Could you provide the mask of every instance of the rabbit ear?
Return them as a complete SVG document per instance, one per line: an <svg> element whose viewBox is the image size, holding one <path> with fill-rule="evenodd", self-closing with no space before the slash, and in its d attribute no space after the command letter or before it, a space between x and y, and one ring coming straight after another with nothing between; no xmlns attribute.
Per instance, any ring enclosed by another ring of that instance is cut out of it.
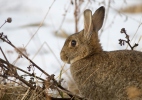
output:
<svg viewBox="0 0 142 100"><path fill-rule="evenodd" d="M102 5L101 7L97 9L93 15L93 19L92 17L93 23L93 31L94 29L97 33L99 31L103 24L105 13L105 9Z"/></svg>
<svg viewBox="0 0 142 100"><path fill-rule="evenodd" d="M92 18L92 14L91 10L87 9L84 11L84 35L86 38L90 38L91 34L93 30Z"/></svg>

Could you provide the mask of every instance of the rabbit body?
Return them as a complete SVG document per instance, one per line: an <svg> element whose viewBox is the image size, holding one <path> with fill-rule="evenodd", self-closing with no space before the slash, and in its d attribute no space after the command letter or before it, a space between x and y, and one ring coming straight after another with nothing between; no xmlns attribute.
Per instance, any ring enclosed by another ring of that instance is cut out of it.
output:
<svg viewBox="0 0 142 100"><path fill-rule="evenodd" d="M137 99L140 98L142 96L141 91L142 93L142 53L137 51L125 50L120 51L104 52L103 52L99 54L94 54L92 55L75 62L76 63L71 64L71 73L80 91L84 96L90 100L132 100L142 100L142 97L141 99ZM128 89L133 87L137 89L138 94L137 94L133 97L131 97L131 93L129 96L128 92L129 93Z"/></svg>
<svg viewBox="0 0 142 100"><path fill-rule="evenodd" d="M81 31L72 35L67 38L63 47L60 54L62 60L67 63L71 64L70 70L74 80L76 83L83 97L89 100L142 100L142 52L129 50L124 50L112 51L108 52L103 50L100 43L99 44L98 32L99 30L102 26L104 18L105 12L105 8L103 7L98 8L96 11L92 16L92 12L88 9L84 11L84 29Z"/></svg>

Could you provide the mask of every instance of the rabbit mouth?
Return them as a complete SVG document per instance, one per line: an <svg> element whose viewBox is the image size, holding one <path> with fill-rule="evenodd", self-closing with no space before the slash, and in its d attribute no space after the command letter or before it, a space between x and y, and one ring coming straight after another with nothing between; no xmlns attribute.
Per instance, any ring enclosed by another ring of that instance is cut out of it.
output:
<svg viewBox="0 0 142 100"><path fill-rule="evenodd" d="M68 57L65 55L61 54L61 56L60 56L62 61L66 63L70 64L70 60L69 57Z"/></svg>
<svg viewBox="0 0 142 100"><path fill-rule="evenodd" d="M67 56L65 61L64 59L65 64L66 63L71 64L71 62L69 58Z"/></svg>
<svg viewBox="0 0 142 100"><path fill-rule="evenodd" d="M67 63L70 64L71 62L69 58L68 57Z"/></svg>

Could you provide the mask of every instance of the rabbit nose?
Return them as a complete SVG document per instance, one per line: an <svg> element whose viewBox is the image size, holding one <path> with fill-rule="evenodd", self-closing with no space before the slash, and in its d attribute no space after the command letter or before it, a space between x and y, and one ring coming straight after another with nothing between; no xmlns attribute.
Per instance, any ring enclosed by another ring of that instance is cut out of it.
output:
<svg viewBox="0 0 142 100"><path fill-rule="evenodd" d="M60 57L62 61L67 62L68 60L68 58L66 54L65 55L65 51L61 51L60 53Z"/></svg>
<svg viewBox="0 0 142 100"><path fill-rule="evenodd" d="M61 60L63 60L64 62L65 53L66 52L62 51L61 50L60 55Z"/></svg>

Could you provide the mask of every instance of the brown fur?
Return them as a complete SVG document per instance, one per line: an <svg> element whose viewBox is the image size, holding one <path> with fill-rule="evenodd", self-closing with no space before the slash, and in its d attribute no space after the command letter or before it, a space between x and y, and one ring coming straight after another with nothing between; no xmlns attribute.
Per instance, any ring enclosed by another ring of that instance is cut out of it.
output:
<svg viewBox="0 0 142 100"><path fill-rule="evenodd" d="M142 94L142 91L136 87L135 86L131 86L127 88L126 91L129 99L132 100L138 100Z"/></svg>
<svg viewBox="0 0 142 100"><path fill-rule="evenodd" d="M84 30L78 33L76 33L68 37L68 38L65 42L60 54L61 58L64 62L71 63L71 68L70 66L71 73L82 95L89 100L142 100L142 93L140 93L142 90L142 52L129 50L122 50L107 52L102 50L101 44L99 43L98 32L98 31L101 27L103 23L105 10L104 7L100 7L93 15L93 17L90 13L90 10L86 10L84 16L84 24L89 26L84 26ZM71 45L73 39L74 40L76 41L76 45L74 46ZM138 91L136 95L132 95L134 91ZM88 11L88 15L86 15L86 11ZM92 24L93 28L89 28ZM133 86L135 88L129 88ZM87 21L88 16L89 20ZM92 20L92 22L89 21Z"/></svg>
<svg viewBox="0 0 142 100"><path fill-rule="evenodd" d="M89 100L127 100L128 98L126 90L128 86L134 86L142 90L142 53L140 52L132 51L125 50L127 51L125 51L121 50L123 51L104 52L87 57L72 64L71 65L71 72L75 81L78 86L78 87L84 96L85 97L89 98ZM88 62L86 63L81 63L83 62Z"/></svg>

